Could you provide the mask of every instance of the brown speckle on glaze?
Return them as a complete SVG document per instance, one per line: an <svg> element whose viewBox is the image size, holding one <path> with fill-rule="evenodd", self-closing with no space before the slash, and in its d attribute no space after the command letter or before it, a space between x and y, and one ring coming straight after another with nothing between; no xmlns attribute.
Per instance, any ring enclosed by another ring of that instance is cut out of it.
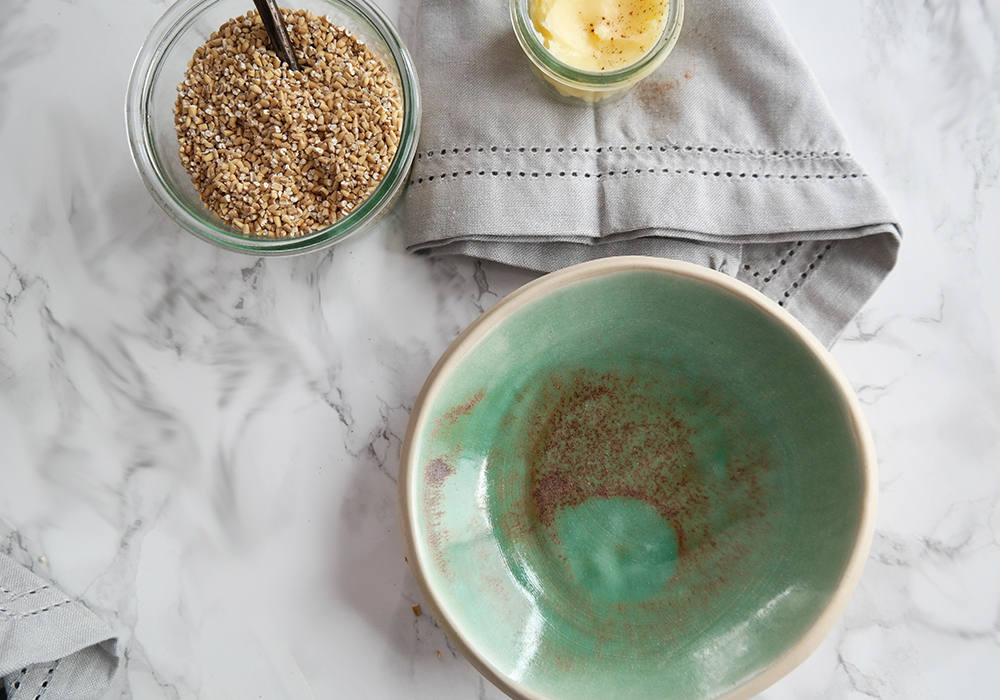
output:
<svg viewBox="0 0 1000 700"><path fill-rule="evenodd" d="M456 472L454 467L442 458L439 457L431 461L427 466L425 470L425 482L428 488L434 488L442 486L447 478Z"/></svg>
<svg viewBox="0 0 1000 700"><path fill-rule="evenodd" d="M423 502L425 513L426 540L437 567L449 580L453 580L453 575L448 568L443 546L446 539L442 524L443 512L441 501L442 495L441 491L448 478L455 473L455 467L444 457L438 457L428 462L423 471L424 482L423 495Z"/></svg>
<svg viewBox="0 0 1000 700"><path fill-rule="evenodd" d="M698 464L693 443L700 429L686 423L680 399L664 396L654 399L632 378L610 373L596 375L580 371L573 374L569 382L551 379L552 391L543 391L534 408L534 418L529 420L531 480L530 493L538 520L550 529L558 509L577 505L589 499L621 497L645 501L657 509L676 531L681 559L718 548L711 529L711 506L726 503L729 514L742 522L764 514L758 476L770 466L765 452L755 441L743 444L743 449L728 456L725 478L710 480ZM721 416L731 410L722 397L703 391L697 397L701 409Z"/></svg>
<svg viewBox="0 0 1000 700"><path fill-rule="evenodd" d="M475 407L485 398L485 391L479 390L467 401L461 404L454 406L441 415L435 422L435 433L439 431L444 427L448 427L456 425L461 418L470 414Z"/></svg>
<svg viewBox="0 0 1000 700"><path fill-rule="evenodd" d="M754 541L773 530L767 479L773 460L767 442L755 433L747 416L733 406L723 390L682 379L670 386L624 373L558 370L541 382L538 391L515 402L511 426L520 426L515 449L526 467L525 482L497 484L499 497L511 504L493 521L506 540L524 553L539 546L552 563L561 561L556 513L595 498L626 498L648 502L670 523L678 539L678 569L666 586L682 585L686 592L678 599L668 596L622 604L614 615L589 609L586 599L573 595L574 607L552 611L568 620L584 616L594 627L600 646L587 653L602 656L605 642L609 653L658 638L660 644L670 639L675 626L697 618L692 612L734 581L744 580ZM699 455L718 444L725 455L717 472L699 463ZM568 566L561 573L564 585L573 586Z"/></svg>

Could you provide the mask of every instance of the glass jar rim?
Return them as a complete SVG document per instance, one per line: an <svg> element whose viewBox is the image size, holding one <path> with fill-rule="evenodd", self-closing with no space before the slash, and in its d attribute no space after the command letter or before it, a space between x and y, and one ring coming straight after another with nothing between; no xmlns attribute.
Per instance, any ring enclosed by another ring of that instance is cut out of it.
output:
<svg viewBox="0 0 1000 700"><path fill-rule="evenodd" d="M190 24L205 11L223 0L177 0L156 22L139 51L131 71L125 105L126 127L133 161L147 189L164 211L184 229L209 242L227 249L260 255L284 255L312 250L342 241L379 216L405 183L417 149L421 117L421 103L418 79L413 61L393 24L379 8L366 0L324 0L331 6L343 6L365 20L369 29L383 41L391 56L400 83L403 117L400 139L393 161L373 192L352 212L328 226L303 236L291 238L256 238L235 233L214 217L210 219L188 206L166 174L153 136L149 116L149 104L166 55Z"/></svg>
<svg viewBox="0 0 1000 700"><path fill-rule="evenodd" d="M577 69L559 60L542 44L534 27L528 7L529 0L510 0L510 15L516 36L525 53L537 68L555 80L575 86L600 89L614 87L640 78L657 67L660 59L671 51L679 38L684 12L684 0L667 0L667 14L663 32L655 44L638 61L615 70L594 72Z"/></svg>

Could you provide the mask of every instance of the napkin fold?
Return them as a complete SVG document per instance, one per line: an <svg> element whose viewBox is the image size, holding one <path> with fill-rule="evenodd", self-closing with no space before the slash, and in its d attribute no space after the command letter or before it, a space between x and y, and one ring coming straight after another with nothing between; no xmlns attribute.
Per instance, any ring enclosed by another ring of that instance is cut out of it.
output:
<svg viewBox="0 0 1000 700"><path fill-rule="evenodd" d="M686 2L684 24L677 47L658 70L618 102L593 106L561 103L533 73L513 34L506 3L493 0L422 0L402 23L418 69L424 102L422 136L405 200L406 242L410 251L434 255L461 254L545 272L609 255L638 254L682 259L711 267L747 282L792 312L829 345L895 264L901 233L888 202L852 156L821 91L766 0L702 0Z"/></svg>
<svg viewBox="0 0 1000 700"><path fill-rule="evenodd" d="M115 639L110 627L86 607L5 555L0 554L0 675L8 700L34 700L39 697L67 700L89 700L106 697L113 689L119 664L115 651Z"/></svg>

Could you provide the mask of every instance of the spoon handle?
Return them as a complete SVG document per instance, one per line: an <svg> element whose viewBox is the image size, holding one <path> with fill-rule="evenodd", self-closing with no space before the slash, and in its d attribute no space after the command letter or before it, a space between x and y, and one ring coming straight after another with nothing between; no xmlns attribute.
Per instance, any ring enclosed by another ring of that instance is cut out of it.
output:
<svg viewBox="0 0 1000 700"><path fill-rule="evenodd" d="M268 35L272 49L292 70L299 70L300 68L295 57L294 47L289 38L281 12L275 0L253 0L260 15Z"/></svg>

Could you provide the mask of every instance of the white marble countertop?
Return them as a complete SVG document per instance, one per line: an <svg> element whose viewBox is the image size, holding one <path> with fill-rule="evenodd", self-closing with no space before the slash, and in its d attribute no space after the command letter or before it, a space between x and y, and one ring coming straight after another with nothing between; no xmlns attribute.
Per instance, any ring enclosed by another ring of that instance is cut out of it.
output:
<svg viewBox="0 0 1000 700"><path fill-rule="evenodd" d="M139 698L498 698L501 694L452 651L431 618L410 612L421 597L403 561L396 509L396 462L409 408L430 366L452 338L485 308L529 278L526 273L460 260L429 262L403 252L398 211L372 234L322 254L262 261L217 250L176 229L144 191L128 155L122 113L127 74L140 42L166 5L161 1L6 0L0 35L0 547L109 619L126 644L130 693ZM995 698L1000 684L1000 286L994 263L1000 252L1000 8L993 0L848 0L836 3L775 1L832 102L859 159L888 191L906 232L898 267L833 349L865 405L881 459L878 532L863 579L841 623L811 659L765 694L765 698Z"/></svg>

